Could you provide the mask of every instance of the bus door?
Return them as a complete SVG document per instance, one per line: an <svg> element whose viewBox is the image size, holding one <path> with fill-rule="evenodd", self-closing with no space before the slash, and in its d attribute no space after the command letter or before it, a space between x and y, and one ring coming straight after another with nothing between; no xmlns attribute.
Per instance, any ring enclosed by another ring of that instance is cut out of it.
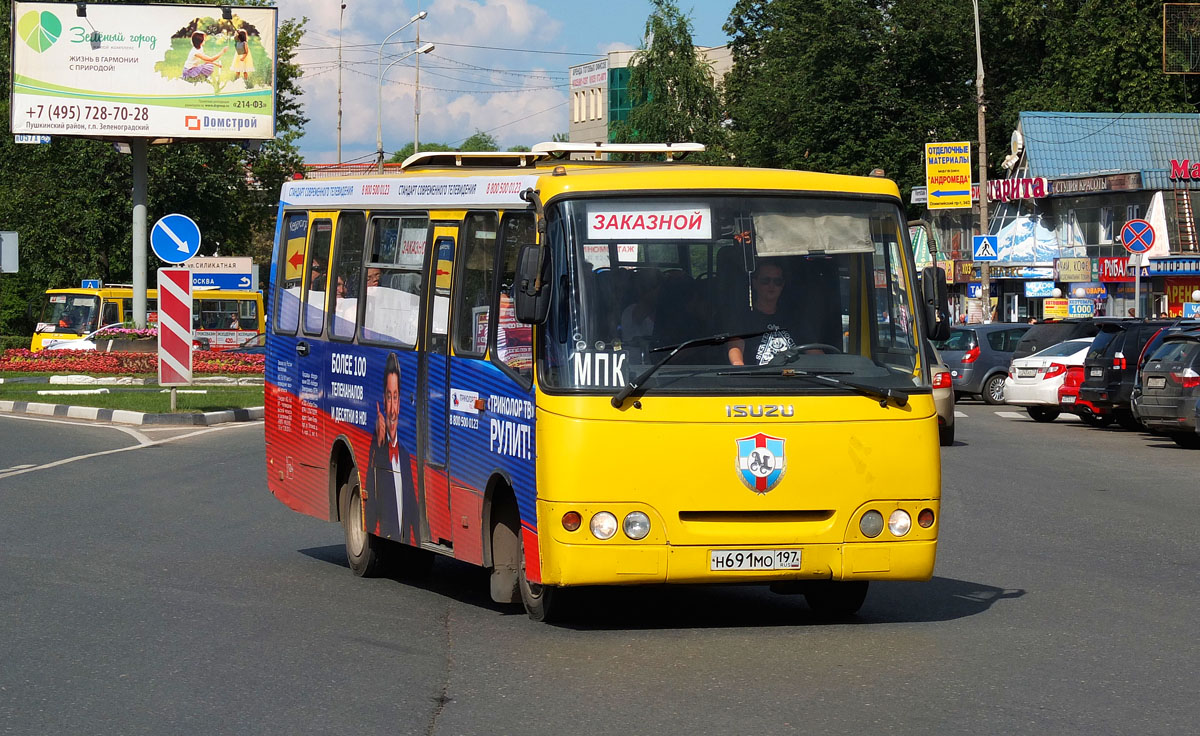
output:
<svg viewBox="0 0 1200 736"><path fill-rule="evenodd" d="M287 503L295 509L323 517L328 516L328 462L320 406L324 364L325 302L328 285L329 259L336 213L326 212L288 213L285 228L287 259L280 258L273 329L281 349L269 356L268 378L277 404L273 425L267 428L272 452L270 470L276 472Z"/></svg>
<svg viewBox="0 0 1200 736"><path fill-rule="evenodd" d="M451 283L459 223L455 221L434 221L433 226L433 245L428 263L429 272L425 282L433 286L427 293L425 336L418 374L418 395L426 399L419 403L418 438L420 496L424 502L428 526L426 539L439 544L453 543L454 536L451 522L448 465L449 381L448 337Z"/></svg>

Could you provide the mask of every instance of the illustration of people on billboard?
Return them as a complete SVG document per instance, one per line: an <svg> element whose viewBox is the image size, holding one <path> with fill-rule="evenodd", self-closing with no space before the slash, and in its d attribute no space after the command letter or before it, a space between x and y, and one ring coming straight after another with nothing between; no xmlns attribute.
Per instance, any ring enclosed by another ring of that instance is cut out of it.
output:
<svg viewBox="0 0 1200 736"><path fill-rule="evenodd" d="M214 94L219 94L230 81L241 79L248 90L256 86L270 86L273 65L256 27L236 16L231 19L204 17L195 18L171 36L171 44L160 62L155 64L155 70L165 78L182 80L192 85L206 83L212 86ZM223 59L227 54L232 54L232 62Z"/></svg>
<svg viewBox="0 0 1200 736"><path fill-rule="evenodd" d="M369 452L365 507L367 516L376 518L376 534L411 544L419 544L418 522L419 512L411 467L411 455L398 436L400 405L400 367L397 355L391 352L387 358L384 375L383 394L383 409L376 403L376 425Z"/></svg>
<svg viewBox="0 0 1200 736"><path fill-rule="evenodd" d="M247 89L253 87L249 74L254 71L254 63L250 53L247 33L245 29L237 30L235 45L235 58L231 68L235 81L240 75Z"/></svg>
<svg viewBox="0 0 1200 736"><path fill-rule="evenodd" d="M222 48L221 52L214 55L204 55L202 51L206 37L205 33L197 31L191 34L191 41L192 49L189 53L183 65L182 78L191 82L208 80L216 68L220 67L220 59L227 51L228 47Z"/></svg>

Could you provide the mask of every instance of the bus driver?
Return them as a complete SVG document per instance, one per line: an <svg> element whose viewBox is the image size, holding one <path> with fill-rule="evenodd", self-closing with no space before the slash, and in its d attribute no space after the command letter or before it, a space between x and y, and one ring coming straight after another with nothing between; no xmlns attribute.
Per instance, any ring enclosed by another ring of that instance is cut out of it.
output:
<svg viewBox="0 0 1200 736"><path fill-rule="evenodd" d="M784 286L783 270L777 262L769 259L761 259L752 275L752 309L740 315L730 331L736 333L746 333L763 332L760 337L750 338L753 351L749 362L758 365L766 365L776 353L781 352L795 345L790 332L782 326L779 314L780 299ZM744 365L747 361L745 353L746 344L743 338L729 341L728 358L731 365Z"/></svg>

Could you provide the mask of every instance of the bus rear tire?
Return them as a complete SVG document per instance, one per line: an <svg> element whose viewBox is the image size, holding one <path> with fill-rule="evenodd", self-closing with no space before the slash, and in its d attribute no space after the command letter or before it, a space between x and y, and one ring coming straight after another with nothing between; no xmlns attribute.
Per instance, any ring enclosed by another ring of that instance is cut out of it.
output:
<svg viewBox="0 0 1200 736"><path fill-rule="evenodd" d="M348 480L340 489L339 496L342 524L344 529L347 559L351 571L358 577L374 577L380 574L383 564L382 558L383 550L386 541L368 533L362 527L362 502L357 471L352 469Z"/></svg>
<svg viewBox="0 0 1200 736"><path fill-rule="evenodd" d="M834 619L847 617L857 613L863 604L869 587L868 581L844 581L822 580L808 583L805 587L804 593L806 601L815 614L823 618Z"/></svg>

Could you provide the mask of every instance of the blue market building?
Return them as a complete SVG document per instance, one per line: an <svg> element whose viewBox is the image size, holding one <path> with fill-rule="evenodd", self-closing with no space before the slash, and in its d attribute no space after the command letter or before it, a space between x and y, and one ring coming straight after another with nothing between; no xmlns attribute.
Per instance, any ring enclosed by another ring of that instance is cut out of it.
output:
<svg viewBox="0 0 1200 736"><path fill-rule="evenodd" d="M989 278L1000 321L1017 321L1056 315L1063 302L1048 299L1082 296L1094 302L1096 314L1125 315L1134 305L1133 271L1120 235L1127 221L1145 219L1153 226L1154 242L1142 271L1140 314L1180 314L1192 291L1200 288L1200 245L1196 217L1200 202L1200 115L1164 113L1088 113L1022 112L1003 165L1008 177L988 181L989 233L997 236L997 260L989 264ZM957 313L966 314L971 296L978 291L979 264L972 263L971 242L978 211L933 210L926 213L943 248L938 257L953 261Z"/></svg>

